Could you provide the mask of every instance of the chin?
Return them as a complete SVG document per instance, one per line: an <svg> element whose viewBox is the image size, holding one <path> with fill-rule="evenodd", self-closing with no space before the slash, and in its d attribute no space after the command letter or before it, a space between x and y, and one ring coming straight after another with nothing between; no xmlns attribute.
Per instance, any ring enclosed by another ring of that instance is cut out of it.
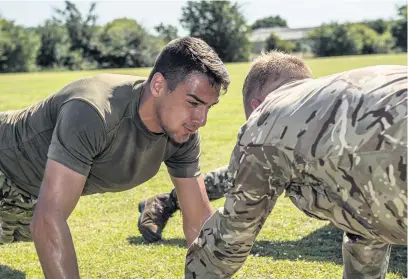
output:
<svg viewBox="0 0 408 279"><path fill-rule="evenodd" d="M185 131L177 131L173 130L173 131L169 128L165 126L164 125L163 129L170 139L175 142L181 144L189 140L192 135L184 132Z"/></svg>
<svg viewBox="0 0 408 279"><path fill-rule="evenodd" d="M174 134L170 136L171 139L177 143L181 143L180 144L185 142L189 140L190 136L189 134L179 135L174 135Z"/></svg>

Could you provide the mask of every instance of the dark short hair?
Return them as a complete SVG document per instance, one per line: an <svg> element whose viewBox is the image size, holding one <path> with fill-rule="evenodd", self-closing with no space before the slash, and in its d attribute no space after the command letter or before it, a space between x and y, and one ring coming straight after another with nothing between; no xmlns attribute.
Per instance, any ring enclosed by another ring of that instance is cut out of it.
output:
<svg viewBox="0 0 408 279"><path fill-rule="evenodd" d="M224 92L226 92L230 83L229 75L224 64L215 51L204 41L198 38L188 36L172 40L164 48L158 56L155 62L155 64L149 76L148 81L150 82L155 73L159 72L166 78L170 90L174 90L175 87L192 73L197 72L207 75L210 83L214 86L214 83L219 84Z"/></svg>

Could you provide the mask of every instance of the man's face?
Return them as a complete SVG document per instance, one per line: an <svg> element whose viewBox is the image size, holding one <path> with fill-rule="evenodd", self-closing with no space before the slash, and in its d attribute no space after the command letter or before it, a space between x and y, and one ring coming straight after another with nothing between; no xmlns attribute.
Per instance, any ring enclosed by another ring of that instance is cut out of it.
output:
<svg viewBox="0 0 408 279"><path fill-rule="evenodd" d="M171 92L166 89L167 93L162 96L158 101L157 111L162 129L175 141L179 143L183 143L201 127L205 126L209 109L214 105L218 103L220 89L219 85L211 86L207 76L199 73L195 73L189 75L183 82L179 83L175 89Z"/></svg>

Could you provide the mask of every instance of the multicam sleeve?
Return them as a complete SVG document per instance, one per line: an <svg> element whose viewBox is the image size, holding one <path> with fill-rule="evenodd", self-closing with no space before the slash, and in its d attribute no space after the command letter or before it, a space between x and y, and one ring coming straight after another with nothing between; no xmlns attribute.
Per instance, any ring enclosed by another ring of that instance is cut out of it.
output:
<svg viewBox="0 0 408 279"><path fill-rule="evenodd" d="M226 200L223 208L218 209L205 223L196 239L189 248L186 258L185 273L185 278L230 278L241 268L249 254L255 240L283 189L273 179L271 168L264 156L262 147L243 147L236 145L231 158L229 169L232 176L233 186L226 195Z"/></svg>

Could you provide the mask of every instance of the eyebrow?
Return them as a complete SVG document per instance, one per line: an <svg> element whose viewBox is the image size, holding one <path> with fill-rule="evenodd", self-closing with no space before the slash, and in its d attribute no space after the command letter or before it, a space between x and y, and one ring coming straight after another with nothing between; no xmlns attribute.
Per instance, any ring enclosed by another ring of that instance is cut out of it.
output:
<svg viewBox="0 0 408 279"><path fill-rule="evenodd" d="M189 96L193 98L198 102L203 103L201 104L207 105L207 103L196 96L192 94L189 94L188 92L187 96Z"/></svg>
<svg viewBox="0 0 408 279"><path fill-rule="evenodd" d="M207 105L207 103L196 96L192 94L188 93L187 96L189 96L193 98L198 102L203 103L201 104ZM213 106L219 103L219 100L216 100L218 101L211 105Z"/></svg>

